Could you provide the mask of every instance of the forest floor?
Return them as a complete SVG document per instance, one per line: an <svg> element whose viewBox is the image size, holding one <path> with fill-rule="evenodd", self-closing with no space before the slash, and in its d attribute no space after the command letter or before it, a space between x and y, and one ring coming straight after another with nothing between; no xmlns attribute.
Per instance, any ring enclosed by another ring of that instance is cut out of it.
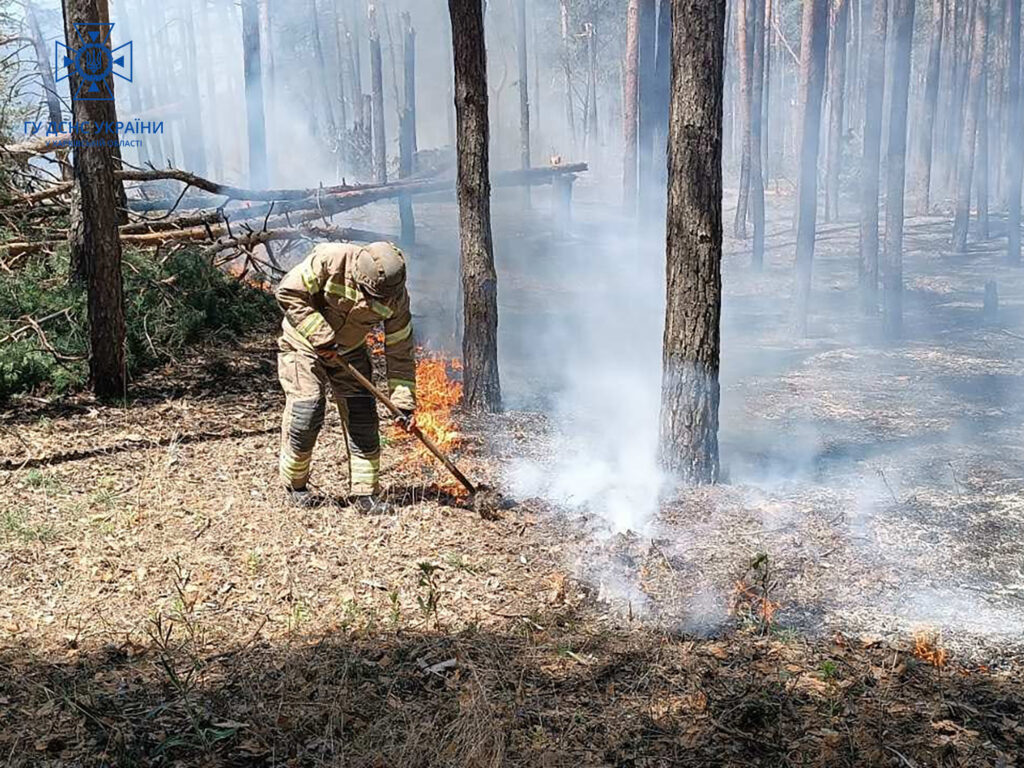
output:
<svg viewBox="0 0 1024 768"><path fill-rule="evenodd" d="M794 343L785 330L792 236L777 228L763 274L745 271L743 243L731 242L726 266L722 444L730 483L667 501L639 533L613 527L594 511L544 495L515 497L498 521L481 520L459 499L441 492L409 443L390 440L384 451L383 474L395 514L363 518L338 502L311 511L288 508L276 480L277 424L282 403L270 336L203 350L141 378L129 403L103 406L82 395L51 402L23 399L0 423L0 761L10 765L697 766L1012 766L1024 764L1024 449L1021 429L1024 387L1023 282L983 249L961 258L940 254L946 219L916 219L908 225L908 342L890 349L877 344L854 306L856 229L824 226L816 268L818 294L810 339ZM541 465L559 448L560 424L537 409L518 408L500 416L459 420L466 440L460 456L472 477L510 489L509 467L525 456ZM315 472L324 493L339 496L346 476L339 422L331 413L318 447ZM997 276L1003 301L999 325L981 321L982 283ZM502 298L514 309L525 291L569 290L520 275ZM441 327L451 310L440 305L423 325Z"/></svg>

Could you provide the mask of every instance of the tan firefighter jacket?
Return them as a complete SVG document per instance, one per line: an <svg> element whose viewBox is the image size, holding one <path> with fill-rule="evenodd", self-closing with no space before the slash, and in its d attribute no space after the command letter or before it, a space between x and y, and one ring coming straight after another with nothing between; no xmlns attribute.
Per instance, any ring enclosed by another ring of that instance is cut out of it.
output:
<svg viewBox="0 0 1024 768"><path fill-rule="evenodd" d="M359 288L353 276L356 258L362 247L349 244L320 244L283 278L276 292L276 298L284 312L282 344L297 349L314 350L335 347L341 356L365 346L367 334L378 324L383 322L388 383L392 399L399 408L411 409L415 408L415 353L409 295L404 286L396 297L380 300L369 297Z"/></svg>

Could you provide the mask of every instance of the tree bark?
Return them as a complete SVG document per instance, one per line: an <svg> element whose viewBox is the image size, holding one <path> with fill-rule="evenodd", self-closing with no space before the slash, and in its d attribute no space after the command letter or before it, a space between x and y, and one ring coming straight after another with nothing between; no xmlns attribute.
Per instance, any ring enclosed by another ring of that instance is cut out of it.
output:
<svg viewBox="0 0 1024 768"><path fill-rule="evenodd" d="M83 121L89 124L89 129L73 134L73 138L87 140L114 141L113 145L98 148L108 154L113 168L119 168L121 164L120 144L114 140L119 136L105 131L94 136L92 131L96 126L114 125L117 121L114 78L111 74L105 80L112 98L108 100L82 99L87 102L83 108L78 107L76 94L80 86L77 79L69 81L73 116L77 117L81 113L90 115ZM72 282L87 283L94 268L91 262L94 254L88 244L89 236L85 229L90 225L81 216L85 209L79 175L73 174L72 198L69 219L69 277ZM109 20L107 0L62 0L66 41L69 47L76 48L83 44L74 24L79 23L107 24ZM127 199L123 183L115 178L112 182L114 191L114 213L118 224L127 223ZM77 162L77 150L72 161Z"/></svg>
<svg viewBox="0 0 1024 768"><path fill-rule="evenodd" d="M640 0L628 0L626 34L625 82L624 105L623 198L624 210L628 216L634 216L637 210L638 132L638 68L639 50L638 29Z"/></svg>
<svg viewBox="0 0 1024 768"><path fill-rule="evenodd" d="M246 95L246 106L249 165L249 185L263 189L268 183L266 138L260 46L259 11L256 0L242 0L243 64Z"/></svg>
<svg viewBox="0 0 1024 768"><path fill-rule="evenodd" d="M664 470L683 482L697 484L715 483L719 476L718 428L720 348L722 225L722 137L726 0L672 0L673 28L671 107L668 149L668 188L666 262L666 314L663 344L663 362L659 460Z"/></svg>
<svg viewBox="0 0 1024 768"><path fill-rule="evenodd" d="M377 183L387 183L387 162L384 111L383 79L381 45L375 9L372 3L369 8L369 34L372 107L372 126L373 166L374 178Z"/></svg>
<svg viewBox="0 0 1024 768"><path fill-rule="evenodd" d="M896 340L902 337L903 245L905 178L908 109L915 0L894 0L892 16L892 71L887 170L885 253L882 272L883 298L883 334L887 340Z"/></svg>
<svg viewBox="0 0 1024 768"><path fill-rule="evenodd" d="M463 337L463 393L465 407L477 411L498 411L501 402L497 351L497 277L494 261L490 209L488 94L485 39L482 0L448 0L453 40L458 163L457 178L459 208L464 330Z"/></svg>
<svg viewBox="0 0 1024 768"><path fill-rule="evenodd" d="M749 10L750 0L736 0L737 6L736 29L736 51L738 59L737 73L738 85L738 106L741 140L741 156L737 203L734 224L734 237L746 239L746 222L748 209L751 163L751 79L751 63L753 47L753 36L750 27Z"/></svg>
<svg viewBox="0 0 1024 768"><path fill-rule="evenodd" d="M764 183L762 169L762 107L764 84L765 50L765 0L750 0L750 7L752 18L753 52L751 80L750 175L750 204L753 229L752 258L752 267L757 271L763 267L765 236Z"/></svg>
<svg viewBox="0 0 1024 768"><path fill-rule="evenodd" d="M959 253L966 252L969 226L971 194L976 152L977 134L980 118L988 33L988 0L977 0L974 23L966 117L961 135L956 174L956 203L952 243L952 251Z"/></svg>
<svg viewBox="0 0 1024 768"><path fill-rule="evenodd" d="M659 0L659 8L657 32L657 47L655 59L655 84L653 90L653 161L651 205L650 210L659 214L656 218L660 220L660 214L666 204L667 184L667 150L671 93L671 70L672 66L671 51L672 43L671 0Z"/></svg>
<svg viewBox="0 0 1024 768"><path fill-rule="evenodd" d="M804 0L802 25L800 95L801 119L800 161L797 194L796 293L794 305L794 326L799 335L806 335L807 329L816 228L817 204L817 169L821 129L821 111L828 36L827 32L828 6L827 0Z"/></svg>
<svg viewBox="0 0 1024 768"><path fill-rule="evenodd" d="M872 30L867 52L865 92L866 96L862 163L861 170L861 201L859 287L861 309L866 314L874 314L877 310L877 299L879 264L879 186L882 116L885 76L884 70L888 15L888 0L874 0L872 12Z"/></svg>
<svg viewBox="0 0 1024 768"><path fill-rule="evenodd" d="M1008 103L1009 113L1008 130L1009 144L1007 148L1008 220L1008 262L1012 265L1019 265L1021 261L1021 201L1022 179L1024 175L1024 148L1020 144L1020 137L1024 136L1024 105L1021 92L1021 0L1009 0L1010 25L1009 32L1009 92Z"/></svg>
<svg viewBox="0 0 1024 768"><path fill-rule="evenodd" d="M933 0L933 16L930 37L922 120L920 128L918 156L915 166L915 189L914 196L917 213L928 214L930 206L933 144L936 129L940 75L940 68L945 18L945 0Z"/></svg>
<svg viewBox="0 0 1024 768"><path fill-rule="evenodd" d="M82 269L87 287L90 331L90 384L97 396L107 398L124 396L126 384L124 347L125 326L121 263L122 255L119 233L117 182L114 175L116 157L112 149L98 141L86 141L73 152L74 177L78 192L72 203L78 208L79 236L71 237L71 262ZM75 67L69 69L74 120L77 125L107 122L116 113L114 102L74 97L84 83ZM107 16L101 6L106 0L64 0L65 27L68 32L67 45L76 49L79 45L75 24L101 24Z"/></svg>
<svg viewBox="0 0 1024 768"><path fill-rule="evenodd" d="M840 180L842 167L842 154L845 96L847 35L850 5L849 0L835 0L833 24L831 28L832 40L829 52L829 116L825 208L825 221L835 220L839 215Z"/></svg>

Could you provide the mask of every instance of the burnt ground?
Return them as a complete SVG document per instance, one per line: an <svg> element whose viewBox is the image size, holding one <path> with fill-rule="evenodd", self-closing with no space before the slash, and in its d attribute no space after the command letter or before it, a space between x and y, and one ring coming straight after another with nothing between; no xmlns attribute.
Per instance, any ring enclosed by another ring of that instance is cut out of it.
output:
<svg viewBox="0 0 1024 768"><path fill-rule="evenodd" d="M939 218L909 221L907 341L883 347L855 310L855 233L846 223L822 228L811 337L794 342L787 330L792 235L777 221L765 272L749 274L740 242L729 241L726 271L722 449L728 484L674 497L628 531L601 497L565 502L552 493L519 494L498 521L486 521L433 485L442 478L417 464L405 442L385 448L385 478L398 512L383 518L361 518L340 504L300 512L286 507L274 481L280 399L269 338L199 352L136 383L137 399L116 408L80 396L56 403L22 399L0 425L0 705L0 763L23 765L463 765L1010 766L1020 764L1024 731L1021 638L1024 579L1021 420L1021 277L998 264L997 241L964 257L941 252L948 223ZM579 393L555 375L558 350L570 364L565 313L585 288L573 266L596 261L614 239L589 216L585 187L573 235L553 236L540 219L517 225L499 205L499 242L511 243L502 289L506 383L513 412L483 421L463 419L463 458L472 476L509 489L516 461L546 467L565 442L565 400ZM422 328L440 346L450 337L453 312L443 290L451 260L436 246L421 252L430 269L413 274ZM325 496L337 496L345 474L337 417L330 418L318 450L315 475ZM608 281L626 325L646 323L624 253L626 280ZM997 278L1003 305L995 325L981 319L982 288ZM448 242L450 221L421 208L431 242ZM611 420L631 392L617 389L600 415ZM607 367L643 365L619 350ZM594 379L595 370L573 368L572 377Z"/></svg>

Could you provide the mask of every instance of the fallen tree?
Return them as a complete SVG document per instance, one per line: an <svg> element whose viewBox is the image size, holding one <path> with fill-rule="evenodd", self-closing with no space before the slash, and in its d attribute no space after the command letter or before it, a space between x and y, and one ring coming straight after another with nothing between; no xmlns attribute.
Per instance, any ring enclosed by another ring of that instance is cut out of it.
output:
<svg viewBox="0 0 1024 768"><path fill-rule="evenodd" d="M401 196L419 196L455 192L456 181L452 178L410 178L386 184L350 185L300 189L254 190L222 184L179 169L125 169L116 173L121 180L140 182L175 181L184 185L176 200L167 199L162 215L149 218L140 216L119 228L122 245L138 248L158 248L168 244L207 243L204 253L215 255L228 251L251 252L254 247L272 242L312 239L361 242L380 240L400 240L399 236L333 225L331 219L340 213ZM561 184L588 170L587 163L578 163L500 172L493 175L491 184L496 188ZM7 202L4 208L27 205L30 210L58 214L66 212L66 207L54 201L43 207L33 207L44 201L52 201L70 191L71 183L57 183L45 189L24 194ZM7 258L6 266L28 254L52 250L65 243L66 239L53 237L34 241L21 240L0 245L0 265ZM187 210L172 216L191 188L226 198L221 205L207 209ZM230 205L241 201L247 205Z"/></svg>

